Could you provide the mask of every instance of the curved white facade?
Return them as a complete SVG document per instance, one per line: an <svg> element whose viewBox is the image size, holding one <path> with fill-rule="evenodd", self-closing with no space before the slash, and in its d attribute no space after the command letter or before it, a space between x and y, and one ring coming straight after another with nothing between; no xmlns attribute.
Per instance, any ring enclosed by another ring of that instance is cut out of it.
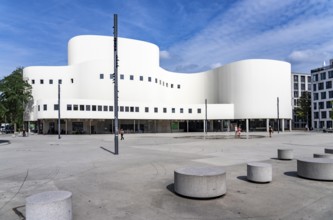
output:
<svg viewBox="0 0 333 220"><path fill-rule="evenodd" d="M205 120L205 98L208 102L207 109L207 120L260 119L272 119L277 118L277 97L279 97L279 118L284 119L291 119L292 115L291 96L291 68L289 63L280 61L258 59L238 61L209 71L189 74L169 72L159 67L159 48L154 44L130 39L118 38L119 73L119 119L148 120ZM113 80L109 77L113 72L113 36L75 36L68 42L68 66L52 67L28 67L24 69L24 77L32 86L33 104L25 121L34 121L58 118L58 111L53 108L57 104L58 80L61 80L61 119L114 119L113 106ZM71 110L66 109L68 105L72 105ZM96 106L96 111L92 111L92 106Z"/></svg>

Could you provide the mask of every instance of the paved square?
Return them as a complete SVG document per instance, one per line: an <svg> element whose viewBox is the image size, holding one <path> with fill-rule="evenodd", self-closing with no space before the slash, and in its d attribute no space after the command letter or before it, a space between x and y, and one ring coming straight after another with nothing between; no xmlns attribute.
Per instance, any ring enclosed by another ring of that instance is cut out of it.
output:
<svg viewBox="0 0 333 220"><path fill-rule="evenodd" d="M283 161L277 160L277 148L290 148L294 150L294 157L313 157L313 153L324 153L324 147L333 147L333 135L313 132L288 132L279 134L275 132L270 139L267 133L251 133L251 135L263 135L265 138L241 139L214 139L216 135L220 137L227 135L233 136L233 133L210 133L206 139L201 138L202 133L152 134L125 134L125 140L120 142L118 157L108 151L113 151L113 135L83 135L63 136L59 141L56 136L31 135L27 137L16 137L1 135L0 140L10 140L11 144L0 143L0 219L9 220L21 219L13 210L13 208L24 214L25 198L36 193L53 190L65 190L74 193L72 198L74 218L80 220L103 219L203 219L207 220L224 219L333 219L333 182L325 181L317 181L299 178L296 173L296 160ZM219 198L208 200L197 200L181 197L173 193L173 171L177 168L187 166L208 166L210 165L223 166L227 172L227 193ZM273 181L267 184L258 184L246 181L246 162L261 161L272 164L273 170Z"/></svg>

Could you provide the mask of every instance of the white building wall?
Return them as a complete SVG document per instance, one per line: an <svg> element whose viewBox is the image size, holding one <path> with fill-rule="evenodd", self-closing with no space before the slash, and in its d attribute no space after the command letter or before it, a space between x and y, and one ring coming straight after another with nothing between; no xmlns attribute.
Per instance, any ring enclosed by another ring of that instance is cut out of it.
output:
<svg viewBox="0 0 333 220"><path fill-rule="evenodd" d="M150 43L129 39L119 38L119 106L131 106L140 108L140 112L119 112L119 118L130 119L204 120L205 115L205 99L208 99L208 119L214 119L277 118L277 96L280 100L280 118L291 119L291 99L290 64L282 61L266 60L246 60L233 63L205 72L189 74L168 72L159 66L159 50L157 46ZM69 66L59 67L28 67L24 69L24 77L28 79L31 84L34 79L36 84L32 84L34 101L30 116L27 120L34 121L39 119L58 118L58 112L53 110L53 106L57 103L57 80L62 78L61 93L61 118L106 119L113 119L113 112L67 111L66 104L101 105L113 106L113 84L110 76L113 72L113 38L104 36L79 36L71 39L68 45L68 60ZM44 104L48 105L48 112L35 110L39 104L41 109ZM49 78L54 80L52 86L48 82ZM144 112L146 106L150 109L149 113ZM44 85L39 83L39 79L44 79ZM157 107L159 111L157 114L152 111ZM167 108L167 113L163 113L163 108ZM197 108L201 108L201 113L197 113ZM104 79L100 79L100 74L104 75ZM120 79L120 75L124 75L124 80ZM129 80L132 74L135 80ZM192 109L192 113L188 113L188 109ZM152 82L147 82L150 76ZM180 113L181 107L185 113ZM175 113L170 112L175 108ZM143 77L142 82L139 77Z"/></svg>

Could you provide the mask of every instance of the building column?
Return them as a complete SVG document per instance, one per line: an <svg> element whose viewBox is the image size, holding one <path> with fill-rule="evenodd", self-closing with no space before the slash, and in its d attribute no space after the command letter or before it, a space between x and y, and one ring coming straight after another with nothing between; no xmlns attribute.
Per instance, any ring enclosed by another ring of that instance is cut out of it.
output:
<svg viewBox="0 0 333 220"><path fill-rule="evenodd" d="M269 132L269 119L266 119L266 131Z"/></svg>
<svg viewBox="0 0 333 220"><path fill-rule="evenodd" d="M133 132L135 133L136 128L135 127L136 124L134 119Z"/></svg>
<svg viewBox="0 0 333 220"><path fill-rule="evenodd" d="M65 127L66 131L65 132L67 136L68 133L68 129L67 122L67 118L65 121Z"/></svg>
<svg viewBox="0 0 333 220"><path fill-rule="evenodd" d="M89 132L91 136L91 118L89 121Z"/></svg>
<svg viewBox="0 0 333 220"><path fill-rule="evenodd" d="M249 119L246 119L246 133L249 133Z"/></svg>
<svg viewBox="0 0 333 220"><path fill-rule="evenodd" d="M187 120L187 134L189 131L189 120Z"/></svg>
<svg viewBox="0 0 333 220"><path fill-rule="evenodd" d="M285 127L284 129L285 124L285 120L283 119L281 120L282 132L286 131L285 130Z"/></svg>
<svg viewBox="0 0 333 220"><path fill-rule="evenodd" d="M289 130L291 133L292 129L292 121L293 120L289 119Z"/></svg>
<svg viewBox="0 0 333 220"><path fill-rule="evenodd" d="M205 134L206 132L206 128L207 130L206 125L206 120L204 118L203 122L203 126L204 130L203 128L204 132Z"/></svg>

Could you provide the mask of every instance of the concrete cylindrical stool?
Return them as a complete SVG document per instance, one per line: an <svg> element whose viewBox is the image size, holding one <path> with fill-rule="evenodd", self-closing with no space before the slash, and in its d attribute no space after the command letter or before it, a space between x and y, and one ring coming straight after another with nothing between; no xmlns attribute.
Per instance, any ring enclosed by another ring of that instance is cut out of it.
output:
<svg viewBox="0 0 333 220"><path fill-rule="evenodd" d="M72 203L71 201L72 193L67 191L47 191L30 196L26 198L26 220L72 220Z"/></svg>
<svg viewBox="0 0 333 220"><path fill-rule="evenodd" d="M333 159L333 154L320 154L316 153L312 156L315 158L322 158Z"/></svg>
<svg viewBox="0 0 333 220"><path fill-rule="evenodd" d="M333 154L333 148L325 148L325 153L332 154Z"/></svg>
<svg viewBox="0 0 333 220"><path fill-rule="evenodd" d="M283 160L292 160L293 158L293 150L291 149L278 149L278 159Z"/></svg>
<svg viewBox="0 0 333 220"><path fill-rule="evenodd" d="M302 177L310 179L320 180L333 181L333 161L332 159L322 158L301 158L297 159L297 174Z"/></svg>
<svg viewBox="0 0 333 220"><path fill-rule="evenodd" d="M252 162L247 164L247 178L249 181L263 183L271 182L272 180L272 166L271 164L255 162Z"/></svg>
<svg viewBox="0 0 333 220"><path fill-rule="evenodd" d="M185 168L179 168L174 171L174 189L176 193L185 196L195 198L212 198L221 196L226 193L226 173L224 169L220 167L187 167Z"/></svg>

